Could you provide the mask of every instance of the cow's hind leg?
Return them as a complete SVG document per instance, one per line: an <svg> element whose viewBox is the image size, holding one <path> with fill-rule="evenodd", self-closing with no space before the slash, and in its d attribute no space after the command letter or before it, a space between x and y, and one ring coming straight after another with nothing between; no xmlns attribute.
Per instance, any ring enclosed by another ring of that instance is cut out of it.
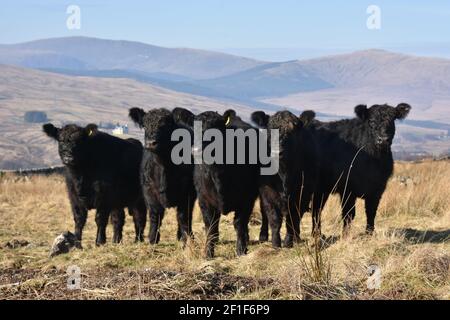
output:
<svg viewBox="0 0 450 320"><path fill-rule="evenodd" d="M259 241L264 242L268 241L268 236L269 238L268 231L268 227L269 229L268 222L268 218L265 206L262 205L261 201L260 199L260 203L261 219L262 220L261 227L259 237Z"/></svg>
<svg viewBox="0 0 450 320"><path fill-rule="evenodd" d="M72 204L72 208L74 221L75 225L75 235L76 241L75 246L80 249L82 248L81 241L82 243L82 233L87 219L87 215L88 211L87 209L76 204Z"/></svg>
<svg viewBox="0 0 450 320"><path fill-rule="evenodd" d="M329 196L329 194L325 193L317 193L313 195L313 199L312 204L313 202L312 213L312 236L315 237L320 237L321 233L321 215L323 208L324 207Z"/></svg>
<svg viewBox="0 0 450 320"><path fill-rule="evenodd" d="M374 231L375 227L375 219L379 203L381 196L377 195L371 195L365 199L365 207L367 223L366 228L366 233L371 235Z"/></svg>
<svg viewBox="0 0 450 320"><path fill-rule="evenodd" d="M261 210L263 212L265 212L267 218L271 229L271 234L272 246L275 248L281 248L281 237L280 233L282 224L282 215L280 211L271 200L268 195L262 194L260 198Z"/></svg>
<svg viewBox="0 0 450 320"><path fill-rule="evenodd" d="M294 196L290 196L288 201L288 205L286 209L286 215L285 213L286 221L286 236L284 242L284 246L289 248L293 246L294 242L299 243L300 241L300 224L302 209L305 203L300 203L299 197L295 198Z"/></svg>
<svg viewBox="0 0 450 320"><path fill-rule="evenodd" d="M291 210L289 210L288 214L286 216L286 236L284 242L284 246L288 248L294 247L293 246L294 242L300 242L300 216L299 212L295 209Z"/></svg>
<svg viewBox="0 0 450 320"><path fill-rule="evenodd" d="M208 258L213 258L215 253L215 247L218 241L219 237L220 212L216 209L204 204L200 201L200 206L205 226L206 237L206 241L205 256Z"/></svg>
<svg viewBox="0 0 450 320"><path fill-rule="evenodd" d="M149 240L150 244L155 244L159 243L160 239L160 229L164 215L164 208L160 205L155 205L150 208L150 227Z"/></svg>
<svg viewBox="0 0 450 320"><path fill-rule="evenodd" d="M96 210L96 215L95 219L97 226L96 246L104 245L106 242L106 229L109 217L111 210L109 209L105 209L101 208Z"/></svg>
<svg viewBox="0 0 450 320"><path fill-rule="evenodd" d="M234 220L234 227L237 235L236 250L237 255L239 256L247 254L247 246L249 239L249 232L248 227L250 216L252 211L252 207L243 208L236 210Z"/></svg>
<svg viewBox="0 0 450 320"><path fill-rule="evenodd" d="M129 209L130 214L132 215L135 229L135 242L143 242L144 240L144 231L146 226L147 216L147 209L145 204L143 200L141 200L134 206L130 208Z"/></svg>
<svg viewBox="0 0 450 320"><path fill-rule="evenodd" d="M186 242L188 237L192 237L192 215L194 203L194 200L189 199L177 207L177 218L178 226L177 239L183 241L184 245Z"/></svg>
<svg viewBox="0 0 450 320"><path fill-rule="evenodd" d="M350 229L351 224L353 220L355 217L356 212L355 205L356 201L356 197L350 194L350 195L346 196L340 195L341 201L342 214L343 224L343 235L344 237L348 236Z"/></svg>
<svg viewBox="0 0 450 320"><path fill-rule="evenodd" d="M120 209L116 209L111 212L111 221L113 225L113 243L120 243L122 240L122 236L123 228L125 221L125 213L124 211L121 207Z"/></svg>

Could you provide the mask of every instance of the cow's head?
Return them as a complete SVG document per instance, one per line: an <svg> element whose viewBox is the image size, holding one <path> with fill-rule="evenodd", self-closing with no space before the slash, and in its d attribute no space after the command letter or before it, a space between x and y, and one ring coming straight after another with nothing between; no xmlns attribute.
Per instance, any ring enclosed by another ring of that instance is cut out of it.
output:
<svg viewBox="0 0 450 320"><path fill-rule="evenodd" d="M401 103L395 107L390 106L386 104L382 105L374 105L369 108L365 105L359 105L355 107L355 112L358 118L368 126L370 133L370 138L374 144L380 149L389 148L392 143L395 133L395 120L399 119L401 120L406 118L411 108L411 106L405 103Z"/></svg>
<svg viewBox="0 0 450 320"><path fill-rule="evenodd" d="M60 157L64 165L73 166L81 165L85 159L87 146L90 140L98 134L98 127L94 124L90 124L85 127L81 127L73 124L58 128L51 123L43 125L43 131L50 137L58 141L58 148Z"/></svg>
<svg viewBox="0 0 450 320"><path fill-rule="evenodd" d="M201 122L203 132L210 129L216 129L220 131L224 131L227 125L228 117L228 115L220 115L219 113L212 111L206 111L195 116L195 121L197 121Z"/></svg>
<svg viewBox="0 0 450 320"><path fill-rule="evenodd" d="M280 162L284 157L288 157L289 150L291 149L290 145L292 145L297 134L304 126L303 120L288 111L280 111L270 116L266 114L262 111L258 111L253 113L251 117L253 122L257 124L260 127L269 130L269 136L270 134L270 130L278 130L279 134L279 150Z"/></svg>
<svg viewBox="0 0 450 320"><path fill-rule="evenodd" d="M203 149L213 141L213 137L209 142L209 136L204 134L207 130L215 130L219 131L223 138L225 135L227 125L227 117L219 114L219 113L212 111L206 111L195 116L194 121L201 123L202 127L202 147ZM194 155L199 152L197 145L194 145L193 150Z"/></svg>
<svg viewBox="0 0 450 320"><path fill-rule="evenodd" d="M190 111L184 108L177 107L172 110L173 117L175 122L180 126L186 128L191 128L193 125L194 118L194 114Z"/></svg>
<svg viewBox="0 0 450 320"><path fill-rule="evenodd" d="M225 125L227 129L234 129L234 130L238 129L242 129L244 130L250 128L255 129L242 119L239 115L237 115L236 111L232 109L229 109L224 112L223 117L225 121Z"/></svg>
<svg viewBox="0 0 450 320"><path fill-rule="evenodd" d="M270 116L261 111L258 111L253 113L251 117L253 122L257 124L260 128L268 129L268 134L270 138L271 130L278 130L279 136L279 155L278 159L279 163L279 169L278 174L283 184L284 190L286 192L291 187L291 181L293 181L292 172L291 168L299 164L291 162L295 160L295 156L292 155L297 152L302 152L302 150L298 150L299 134L303 129L304 125L303 121L298 117L288 111L280 111ZM314 117L314 113L312 113L312 118ZM270 146L271 150L274 146Z"/></svg>
<svg viewBox="0 0 450 320"><path fill-rule="evenodd" d="M164 150L167 151L171 145L171 136L173 131L181 125L185 115L185 113L190 113L187 109L177 108L172 112L164 108L154 109L147 112L139 108L131 108L129 111L129 116L140 128L144 128L145 132L145 148L153 152L157 153Z"/></svg>

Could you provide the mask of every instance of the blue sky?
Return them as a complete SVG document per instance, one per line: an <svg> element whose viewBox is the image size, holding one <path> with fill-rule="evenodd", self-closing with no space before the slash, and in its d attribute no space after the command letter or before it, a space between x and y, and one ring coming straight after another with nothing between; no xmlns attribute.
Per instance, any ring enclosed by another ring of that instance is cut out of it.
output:
<svg viewBox="0 0 450 320"><path fill-rule="evenodd" d="M311 54L371 48L383 48L435 54L450 54L450 0L431 0L427 1L413 0L357 0L333 1L317 0L313 1L287 0L272 1L266 0L130 0L126 1L112 0L72 0L68 1L54 0L36 0L22 1L3 1L0 10L0 43L14 43L44 38L81 35L112 39L134 40L169 47L187 47L218 50L256 56L266 55L275 59L295 58L305 52ZM81 7L81 30L67 30L66 25L66 7L73 4ZM367 15L366 10L373 3L381 8L381 30L369 30L366 26Z"/></svg>

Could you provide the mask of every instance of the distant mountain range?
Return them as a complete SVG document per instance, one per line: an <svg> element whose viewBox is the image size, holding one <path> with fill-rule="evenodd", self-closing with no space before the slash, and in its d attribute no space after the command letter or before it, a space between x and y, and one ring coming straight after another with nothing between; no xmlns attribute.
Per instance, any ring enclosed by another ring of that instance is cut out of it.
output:
<svg viewBox="0 0 450 320"><path fill-rule="evenodd" d="M111 69L134 70L157 74L161 74L166 77L175 77L199 79L220 77L238 72L263 64L263 62L222 53L184 48L165 48L137 42L108 40L84 37L69 37L40 40L12 45L0 45L0 63L17 65L32 68L53 68L75 70L107 70Z"/></svg>
<svg viewBox="0 0 450 320"><path fill-rule="evenodd" d="M7 126L3 126L4 137L0 138L0 150L4 145L19 150L12 156L0 156L0 167L36 166L42 154L40 144L45 142L40 136L37 145L29 145L27 140L19 138L31 128L22 123L23 111L41 109L48 112L50 117L59 121L127 121L126 109L133 105L148 108L162 106L170 107L185 106L197 111L212 109L222 110L230 105L246 115L256 108L272 111L286 108L298 113L306 109L313 109L324 120L352 116L354 106L361 103L368 104L409 102L413 108L409 118L401 124L394 146L397 151L440 154L450 152L450 59L418 57L378 50L370 50L300 61L266 62L215 52L181 48L165 48L136 42L107 40L81 37L42 40L12 45L0 45L0 78L0 117ZM54 156L44 164L53 164L58 158Z"/></svg>

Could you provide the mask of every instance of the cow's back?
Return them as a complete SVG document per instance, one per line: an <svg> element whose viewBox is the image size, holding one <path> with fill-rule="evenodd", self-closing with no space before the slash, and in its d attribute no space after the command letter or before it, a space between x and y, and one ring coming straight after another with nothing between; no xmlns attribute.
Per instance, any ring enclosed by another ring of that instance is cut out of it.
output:
<svg viewBox="0 0 450 320"><path fill-rule="evenodd" d="M119 207L127 206L131 203L135 202L141 195L139 179L139 172L143 149L139 141L135 140L131 141L124 140L103 133L99 133L94 137L92 137L85 151L87 154L87 160L78 168L67 169L66 178L68 186L69 192L78 196L79 200L89 208L96 208L100 206Z"/></svg>

